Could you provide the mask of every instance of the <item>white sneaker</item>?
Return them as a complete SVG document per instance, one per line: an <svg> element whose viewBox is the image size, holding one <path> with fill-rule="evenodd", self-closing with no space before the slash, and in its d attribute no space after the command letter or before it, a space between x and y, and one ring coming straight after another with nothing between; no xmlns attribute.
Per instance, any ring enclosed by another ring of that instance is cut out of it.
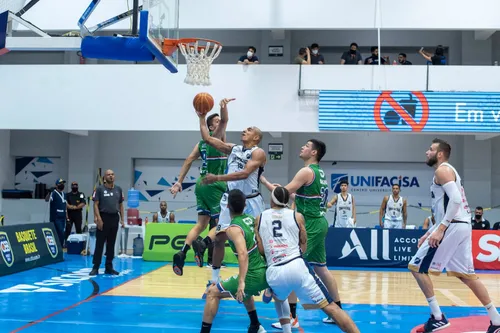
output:
<svg viewBox="0 0 500 333"><path fill-rule="evenodd" d="M335 320L333 318L327 317L322 320L324 322L322 323L332 324L336 324Z"/></svg>
<svg viewBox="0 0 500 333"><path fill-rule="evenodd" d="M267 332L261 324L257 333L267 333Z"/></svg>
<svg viewBox="0 0 500 333"><path fill-rule="evenodd" d="M292 318L290 315L290 318L291 328L298 328L300 327L298 319L298 315L296 318ZM279 321L277 322L272 324L272 327L278 329L282 329L280 322Z"/></svg>

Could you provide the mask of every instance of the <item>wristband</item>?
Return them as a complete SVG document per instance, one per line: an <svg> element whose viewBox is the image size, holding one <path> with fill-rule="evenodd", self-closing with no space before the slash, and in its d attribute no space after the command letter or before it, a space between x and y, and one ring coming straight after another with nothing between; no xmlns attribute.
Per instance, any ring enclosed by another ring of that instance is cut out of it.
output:
<svg viewBox="0 0 500 333"><path fill-rule="evenodd" d="M442 223L440 224L447 226L445 227L449 227L450 223L449 221L444 220L440 222Z"/></svg>

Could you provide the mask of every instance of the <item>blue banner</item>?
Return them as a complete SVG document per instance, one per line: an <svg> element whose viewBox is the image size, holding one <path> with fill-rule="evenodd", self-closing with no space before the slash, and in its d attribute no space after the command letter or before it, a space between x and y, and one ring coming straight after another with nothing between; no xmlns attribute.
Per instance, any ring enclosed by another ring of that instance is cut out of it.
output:
<svg viewBox="0 0 500 333"><path fill-rule="evenodd" d="M63 261L63 252L53 223L37 223L33 224L26 224L6 226L0 227L0 276L6 275L58 262Z"/></svg>
<svg viewBox="0 0 500 333"><path fill-rule="evenodd" d="M401 132L486 133L496 132L500 131L500 93L490 92L427 92L405 91L328 91L322 90L319 95L319 129L323 131L387 131Z"/></svg>
<svg viewBox="0 0 500 333"><path fill-rule="evenodd" d="M417 246L419 238L425 234L426 230L381 229L359 228L329 228L328 234L326 239L327 265L339 267L406 267L412 258L418 250Z"/></svg>

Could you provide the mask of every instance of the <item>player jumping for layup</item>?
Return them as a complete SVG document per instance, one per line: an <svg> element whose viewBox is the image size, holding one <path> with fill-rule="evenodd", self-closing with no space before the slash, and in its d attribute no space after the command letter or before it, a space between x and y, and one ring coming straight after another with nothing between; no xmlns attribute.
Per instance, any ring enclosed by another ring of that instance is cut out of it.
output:
<svg viewBox="0 0 500 333"><path fill-rule="evenodd" d="M432 282L428 274L439 275L445 268L448 276L455 276L468 286L485 307L491 321L487 333L495 333L500 332L500 316L491 299L485 287L475 274L472 255L471 224L471 214L461 178L455 168L448 163L451 147L447 142L435 138L426 153L426 164L436 169L431 187L431 197L432 207L436 223L418 242L419 249L409 264L409 268L412 272L420 288L426 297L431 310L431 317L419 332L435 332L451 325L442 312L435 297Z"/></svg>
<svg viewBox="0 0 500 333"><path fill-rule="evenodd" d="M325 287L308 264L302 257L302 253L307 250L307 236L304 224L304 218L302 214L288 208L289 192L283 187L276 187L271 194L271 208L263 212L257 219L255 224L258 248L267 261L267 269L266 273L267 281L275 296L275 307L284 333L291 333L290 316L290 309L286 300L291 292L295 292L305 309L321 309L333 319L344 332L355 333L359 332L356 326L346 313L333 302Z"/></svg>
<svg viewBox="0 0 500 333"><path fill-rule="evenodd" d="M325 217L328 197L328 183L325 178L325 175L319 164L326 152L326 146L322 141L311 139L302 148L300 154L300 158L305 162L305 166L298 172L290 183L285 186L291 194L295 193L295 203L298 211L304 216L307 234L308 246L307 251L303 257L313 266L316 273L327 288L329 293L333 298L336 304L341 307L340 299L336 282L333 276L328 270L326 266L326 252L325 241L328 230L328 223ZM296 316L296 307L297 299L294 293L289 298L293 321L292 327L299 327L298 319ZM263 177L261 177L262 183L271 191L276 187L270 183ZM333 319L329 318L325 318L322 322L329 323L334 323ZM281 327L280 323L276 323L272 326L276 328Z"/></svg>
<svg viewBox="0 0 500 333"><path fill-rule="evenodd" d="M174 197L182 190L182 183L193 162L201 156L202 162L200 170L200 176L197 181L195 189L195 193L197 202L198 218L198 222L189 232L182 250L175 254L173 258L173 266L174 273L181 276L183 271L186 255L195 239L205 230L209 223L211 218L217 219L220 212L220 201L222 196L226 189L226 184L223 182L216 182L210 185L203 185L202 180L208 173L215 174L223 174L226 168L227 156L219 151L208 145L205 141L201 140L195 147L182 166L178 180L170 190ZM221 118L216 114L209 116L206 122L212 136L225 141L226 129L228 121L228 117L227 104L234 99L224 99L220 102ZM199 267L203 267L203 257L195 251L195 259ZM212 239L208 236L204 240L209 246Z"/></svg>
<svg viewBox="0 0 500 333"><path fill-rule="evenodd" d="M224 153L229 154L228 161L227 174L223 175L219 175L207 174L203 180L203 184L210 184L219 181L226 181L228 190L239 189L246 195L246 201L245 214L257 217L264 209L264 202L259 190L259 178L263 171L266 160L265 151L257 146L262 141L262 132L256 127L249 127L242 132L241 140L244 144L238 145L224 142L214 137L210 137L208 130L205 124L205 115L199 114L200 120L200 129L203 140L216 149ZM219 279L220 267L224 254L224 244L227 239L225 232L231 222L227 202L227 193L225 193L220 202L221 209L215 237L212 264L212 283L217 283ZM192 245L201 256L206 248L206 242L196 241Z"/></svg>
<svg viewBox="0 0 500 333"><path fill-rule="evenodd" d="M231 277L215 285L211 285L207 292L206 302L204 312L201 333L206 333L210 332L213 320L218 310L220 300L231 296L244 304L249 316L251 323L248 329L248 333L266 333L265 329L260 324L255 307L254 300L252 295L257 295L269 286L266 281L266 264L264 260L257 249L257 245L255 233L255 220L253 216L244 213L245 206L248 201L245 194L241 191L237 189L233 189L228 193L227 198L228 213L230 214L230 222L226 229L225 233L229 240L229 244L234 253L238 257L239 269L239 274Z"/></svg>

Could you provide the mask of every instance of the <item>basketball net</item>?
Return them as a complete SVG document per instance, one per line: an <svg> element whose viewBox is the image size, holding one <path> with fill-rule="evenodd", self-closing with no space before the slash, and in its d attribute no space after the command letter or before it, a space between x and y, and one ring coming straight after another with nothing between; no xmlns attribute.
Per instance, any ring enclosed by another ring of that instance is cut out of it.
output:
<svg viewBox="0 0 500 333"><path fill-rule="evenodd" d="M210 76L210 68L212 63L219 55L222 49L222 45L216 41L201 39L181 39L178 44L178 48L186 60L187 66L187 73L184 82L190 85L198 85L207 86L211 85ZM206 44L204 46L200 45L202 41Z"/></svg>

